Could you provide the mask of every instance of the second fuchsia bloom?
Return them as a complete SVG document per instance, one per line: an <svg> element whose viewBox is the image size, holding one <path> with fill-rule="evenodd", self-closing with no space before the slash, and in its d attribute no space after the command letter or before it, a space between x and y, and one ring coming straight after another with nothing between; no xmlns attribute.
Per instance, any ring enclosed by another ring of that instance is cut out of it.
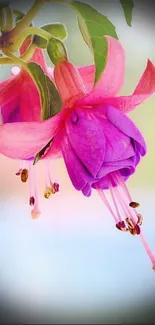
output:
<svg viewBox="0 0 155 325"><path fill-rule="evenodd" d="M70 61L64 61L57 64L54 70L54 80L57 87L63 103L62 111L54 117L46 121L26 122L12 121L15 123L9 123L3 124L0 128L0 153L1 153L11 158L24 160L31 159L53 139L50 146L46 151L42 158L48 161L48 159L63 156L71 180L75 188L82 191L85 196L90 196L92 188L96 189L114 218L116 226L119 230L129 232L133 235L140 235L146 249L155 269L155 259L146 242L140 229L142 221L142 217L135 208L139 205L132 199L125 184L128 177L135 172L136 167L140 160L141 156L144 156L146 152L146 145L143 137L140 132L131 120L124 114L133 109L140 104L155 91L155 68L149 60L145 70L133 94L129 96L115 97L123 85L124 79L125 61L123 49L119 42L111 37L107 37L108 43L108 59L106 69L95 87L93 87L94 71L94 66L84 67L77 69ZM105 188L110 190L113 206L107 198ZM125 220L121 219L123 215ZM26 108L29 112L29 107Z"/></svg>

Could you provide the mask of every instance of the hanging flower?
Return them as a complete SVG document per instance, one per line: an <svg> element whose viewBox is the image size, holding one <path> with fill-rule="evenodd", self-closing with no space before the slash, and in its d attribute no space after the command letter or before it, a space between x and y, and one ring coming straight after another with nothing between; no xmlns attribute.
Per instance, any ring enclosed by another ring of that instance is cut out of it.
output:
<svg viewBox="0 0 155 325"><path fill-rule="evenodd" d="M30 122L34 121L36 122L41 121L41 107L39 93L32 79L26 70L22 68L16 67L12 67L12 77L0 83L0 107L1 119L3 126L8 124L15 125L14 123L19 122ZM16 175L21 177L21 181L25 183L29 177L30 186L30 196L29 201L30 205L35 207L32 211L32 216L37 217L40 213L38 206L37 194L38 192L37 187L37 175L31 175L32 159L24 159L19 162L19 168ZM29 61L37 63L43 70L47 74L52 78L52 73L51 69L46 64L43 52L41 49L36 49L34 53ZM30 39L26 39L20 49L20 54L23 55L32 41ZM58 184L54 182L53 187L56 188L55 192L59 191ZM35 184L35 194L33 194L33 185L33 181ZM34 176L34 180L30 181L31 180ZM50 172L47 170L46 174ZM12 137L11 133L9 137Z"/></svg>
<svg viewBox="0 0 155 325"><path fill-rule="evenodd" d="M75 188L82 191L85 196L90 196L92 188L96 189L102 198L115 220L116 227L123 231L129 232L133 235L140 235L155 268L155 260L145 241L140 229L142 221L142 217L136 210L138 203L133 201L126 187L125 182L130 175L134 173L141 156L144 156L146 152L146 144L140 132L131 120L124 114L133 109L141 103L155 91L155 68L149 60L145 70L133 94L129 96L116 97L124 82L124 70L125 62L123 49L119 42L111 37L107 37L108 43L108 59L106 68L98 83L93 88L94 66L84 67L77 69L71 62L64 60L56 64L54 71L54 80L62 100L62 111L52 118L45 121L29 122L18 122L5 124L0 127L0 152L9 157L15 159L33 159L38 153L42 151L41 158L47 161L51 158L63 156L71 180ZM115 212L112 208L105 194L105 189L109 189L114 204ZM49 179L50 186L47 186L47 198L51 193L51 180ZM121 218L125 215L125 221Z"/></svg>

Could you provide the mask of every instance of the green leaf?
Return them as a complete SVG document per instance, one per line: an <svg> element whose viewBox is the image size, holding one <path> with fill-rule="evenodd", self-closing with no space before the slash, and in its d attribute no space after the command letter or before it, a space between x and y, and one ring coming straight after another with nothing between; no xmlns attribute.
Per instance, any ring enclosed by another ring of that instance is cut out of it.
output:
<svg viewBox="0 0 155 325"><path fill-rule="evenodd" d="M118 37L115 30L115 26L109 21L107 17L101 14L95 9L88 4L76 1L70 1L71 6L77 11L78 19L78 24L82 35L85 42L93 53L95 65L95 76L94 85L98 81L105 68L106 64L108 48L107 39L103 36L108 35L118 39Z"/></svg>
<svg viewBox="0 0 155 325"><path fill-rule="evenodd" d="M36 164L41 158L45 153L46 151L50 146L54 138L52 138L45 146L45 147L41 149L39 153L38 152L34 158L33 165L37 165Z"/></svg>
<svg viewBox="0 0 155 325"><path fill-rule="evenodd" d="M57 23L53 24L49 24L41 27L41 29L42 29L48 32L54 37L64 40L67 38L67 31L65 25L60 23ZM35 35L33 39L33 43L37 45L37 47L45 49L47 45L47 41L43 38L39 36Z"/></svg>
<svg viewBox="0 0 155 325"><path fill-rule="evenodd" d="M42 119L45 120L57 114L60 110L62 105L60 97L58 92L54 84L46 74L45 74L40 66L33 62L29 62L26 66L28 71L36 85L38 89L40 95L42 110Z"/></svg>
<svg viewBox="0 0 155 325"><path fill-rule="evenodd" d="M134 5L133 1L131 0L120 0L124 13L127 24L131 27L132 16L132 12Z"/></svg>

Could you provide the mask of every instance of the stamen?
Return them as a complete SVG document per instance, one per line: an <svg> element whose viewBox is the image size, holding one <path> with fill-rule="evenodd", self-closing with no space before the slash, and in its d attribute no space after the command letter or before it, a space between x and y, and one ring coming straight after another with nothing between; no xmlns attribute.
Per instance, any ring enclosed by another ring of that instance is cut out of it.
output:
<svg viewBox="0 0 155 325"><path fill-rule="evenodd" d="M15 175L18 176L20 176L23 168L23 162L24 161L20 160L18 162L18 170Z"/></svg>
<svg viewBox="0 0 155 325"><path fill-rule="evenodd" d="M39 201L38 185L38 177L37 168L37 164L34 168L34 172L35 180L34 184L35 188L35 202L33 210L31 211L31 215L33 219L35 219L39 217L40 216Z"/></svg>
<svg viewBox="0 0 155 325"><path fill-rule="evenodd" d="M127 232L128 230L129 229L125 226L125 222L123 221L120 222L116 224L116 228L124 232Z"/></svg>
<svg viewBox="0 0 155 325"><path fill-rule="evenodd" d="M123 188L129 200L129 202L133 202L132 198L131 197L130 193L127 187L121 174L119 173L121 172L116 172L114 173L113 174L115 179L117 183L117 184L122 185Z"/></svg>
<svg viewBox="0 0 155 325"><path fill-rule="evenodd" d="M117 173L113 173L113 178L114 182L118 184L117 188L116 189L116 194L117 198L121 205L121 206L123 209L126 216L127 218L129 215L131 219L132 217L132 221L134 224L135 225L137 224L137 220L136 219L137 215L136 211L129 207L129 203L128 200L132 201L130 194L125 184L125 188L124 185L125 183L122 177L121 176L119 181L119 176L118 171ZM123 190L125 190L125 193L124 192ZM127 194L125 195L123 194ZM123 191L120 191L121 190Z"/></svg>
<svg viewBox="0 0 155 325"><path fill-rule="evenodd" d="M44 197L47 198L48 198L52 195L50 194L54 194L59 191L59 183L55 182L53 184L51 177L50 168L50 164L49 160L45 160L45 174L46 184L46 188L44 193Z"/></svg>
<svg viewBox="0 0 155 325"><path fill-rule="evenodd" d="M33 162L29 161L29 195L30 193L29 204L30 206L34 206L35 202L35 199L33 195L34 195L33 192L34 192L33 187L32 172L32 163Z"/></svg>
<svg viewBox="0 0 155 325"><path fill-rule="evenodd" d="M18 176L20 176L22 172L22 169L19 169L16 173L15 175Z"/></svg>
<svg viewBox="0 0 155 325"><path fill-rule="evenodd" d="M137 225L141 226L143 221L143 216L140 214L138 214L137 217L138 218Z"/></svg>
<svg viewBox="0 0 155 325"><path fill-rule="evenodd" d="M44 193L44 197L47 199L51 196L52 192L51 188L52 182L50 173L50 169L49 160L45 160L44 162L45 172L45 179L46 187Z"/></svg>
<svg viewBox="0 0 155 325"><path fill-rule="evenodd" d="M32 195L29 200L29 204L30 206L34 206L35 202L35 199Z"/></svg>
<svg viewBox="0 0 155 325"><path fill-rule="evenodd" d="M141 205L137 202L131 202L130 201L129 206L135 209L136 208L140 206Z"/></svg>
<svg viewBox="0 0 155 325"><path fill-rule="evenodd" d="M58 183L56 182L54 182L52 186L52 188L55 192L55 193L59 192L59 187L60 187Z"/></svg>
<svg viewBox="0 0 155 325"><path fill-rule="evenodd" d="M114 205L116 210L117 215L120 221L121 223L122 221L122 220L118 207L114 193L114 189L110 181L109 187L113 202Z"/></svg>
<svg viewBox="0 0 155 325"><path fill-rule="evenodd" d="M24 184L27 180L28 178L28 168L27 170L26 168L22 170L21 175L21 180Z"/></svg>
<svg viewBox="0 0 155 325"><path fill-rule="evenodd" d="M117 225L119 222L117 215L116 216L112 209L103 191L97 188L97 190L101 198L105 204L107 208L108 208L114 219Z"/></svg>
<svg viewBox="0 0 155 325"><path fill-rule="evenodd" d="M51 196L52 192L51 187L47 186L44 192L44 197L47 199Z"/></svg>
<svg viewBox="0 0 155 325"><path fill-rule="evenodd" d="M45 174L46 187L49 187L47 186L52 185L52 181L50 171L50 164L48 159L46 159L45 161L44 159Z"/></svg>
<svg viewBox="0 0 155 325"><path fill-rule="evenodd" d="M131 218L129 218L129 217L125 219L126 222L128 226L128 229L132 235L139 235L141 230L140 229L139 225L136 224L135 226Z"/></svg>
<svg viewBox="0 0 155 325"><path fill-rule="evenodd" d="M144 236L141 231L140 227L142 223L143 219L142 215L136 212L135 207L139 206L139 204L138 203L133 201L129 192L122 176L117 172L118 173L113 173L113 178L114 182L118 185L115 190L115 193L124 211L127 216L125 220L127 224L129 232L133 235L139 235L141 239L145 249L152 263L153 267L152 267L155 272L155 257L146 241ZM121 225L124 227L124 225L122 222L119 229L119 225L116 225L118 229L122 230ZM132 203L136 203L133 208ZM137 223L136 221L137 218Z"/></svg>

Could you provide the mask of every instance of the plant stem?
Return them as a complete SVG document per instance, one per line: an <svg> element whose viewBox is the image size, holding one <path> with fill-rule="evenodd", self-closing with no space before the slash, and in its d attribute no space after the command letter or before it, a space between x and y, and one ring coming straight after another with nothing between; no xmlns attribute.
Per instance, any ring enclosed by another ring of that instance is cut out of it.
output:
<svg viewBox="0 0 155 325"><path fill-rule="evenodd" d="M0 65L7 64L14 64L15 63L12 59L7 57L2 57L4 58L0 58Z"/></svg>
<svg viewBox="0 0 155 325"><path fill-rule="evenodd" d="M8 56L0 58L0 65L7 64L18 64L23 65L23 62L21 61L28 61L32 56L36 48L36 45L35 44L31 44L28 48L27 50L22 56L18 57L17 57L13 54L5 50L3 50L3 53Z"/></svg>
<svg viewBox="0 0 155 325"><path fill-rule="evenodd" d="M28 61L32 56L36 48L36 45L32 43L31 45L30 43L30 45L27 49L25 53L21 56L20 55L20 59L25 60L23 61Z"/></svg>
<svg viewBox="0 0 155 325"><path fill-rule="evenodd" d="M7 32L11 30L13 25L13 21L12 12L11 8L7 7L6 7L2 10L4 10L5 18L5 25L3 29L4 32Z"/></svg>
<svg viewBox="0 0 155 325"><path fill-rule="evenodd" d="M14 42L18 37L19 34L26 28L30 25L32 21L40 10L44 5L46 1L47 0L35 0L34 4L32 6L22 19L17 23L15 27L11 30L9 34L10 38L10 41Z"/></svg>
<svg viewBox="0 0 155 325"><path fill-rule="evenodd" d="M10 59L12 59L12 63L19 65L20 65L25 68L27 68L26 62L23 61L23 60L12 53L11 52L10 53L8 49L4 49L2 50L3 54L4 54Z"/></svg>
<svg viewBox="0 0 155 325"><path fill-rule="evenodd" d="M12 52L15 52L19 47L20 49L20 47L25 39L30 35L36 35L40 36L45 39L48 40L50 40L52 38L51 34L44 30L36 27L30 27L26 29L25 29L20 35L18 39L17 39L15 43L9 46L9 50Z"/></svg>
<svg viewBox="0 0 155 325"><path fill-rule="evenodd" d="M0 8L0 30L3 31L4 27L4 15L3 8Z"/></svg>

